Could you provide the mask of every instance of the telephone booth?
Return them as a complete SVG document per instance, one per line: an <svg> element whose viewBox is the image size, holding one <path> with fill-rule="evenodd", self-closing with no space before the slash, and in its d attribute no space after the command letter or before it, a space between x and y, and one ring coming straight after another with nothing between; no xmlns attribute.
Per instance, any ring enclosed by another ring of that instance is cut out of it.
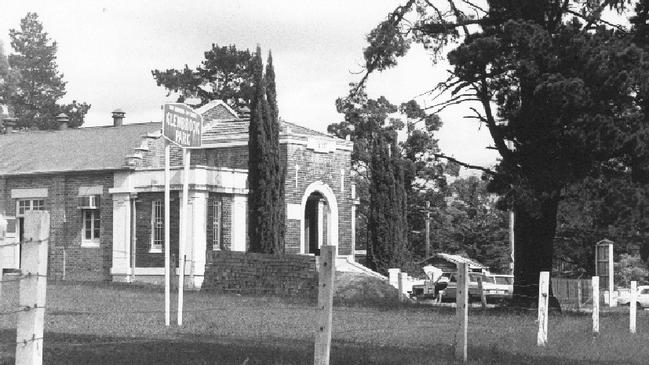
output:
<svg viewBox="0 0 649 365"><path fill-rule="evenodd" d="M596 243L595 252L596 276L599 276L600 280L600 289L608 293L608 296L604 299L608 301L609 306L613 307L617 305L617 300L614 296L614 285L613 246L614 242L604 239Z"/></svg>

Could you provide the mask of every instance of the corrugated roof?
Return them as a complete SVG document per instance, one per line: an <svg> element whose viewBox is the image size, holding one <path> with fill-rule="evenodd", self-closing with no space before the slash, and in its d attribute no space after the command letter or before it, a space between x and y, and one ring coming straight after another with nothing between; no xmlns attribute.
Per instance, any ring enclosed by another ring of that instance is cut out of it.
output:
<svg viewBox="0 0 649 365"><path fill-rule="evenodd" d="M90 170L116 170L124 168L125 157L135 153L135 148L140 146L142 135L161 130L161 123L141 123L139 124L127 124L117 127L109 126L69 129L57 131L36 131L22 132L0 135L0 175L7 175Z"/></svg>

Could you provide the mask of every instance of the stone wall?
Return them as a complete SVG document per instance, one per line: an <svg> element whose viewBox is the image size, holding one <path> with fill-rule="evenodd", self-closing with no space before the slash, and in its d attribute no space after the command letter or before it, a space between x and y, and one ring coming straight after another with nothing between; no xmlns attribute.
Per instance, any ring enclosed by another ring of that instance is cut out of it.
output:
<svg viewBox="0 0 649 365"><path fill-rule="evenodd" d="M204 279L202 290L209 291L261 295L298 296L308 298L317 298L318 288L318 278L315 265L315 257L304 255L274 255L226 251L214 251L208 253Z"/></svg>

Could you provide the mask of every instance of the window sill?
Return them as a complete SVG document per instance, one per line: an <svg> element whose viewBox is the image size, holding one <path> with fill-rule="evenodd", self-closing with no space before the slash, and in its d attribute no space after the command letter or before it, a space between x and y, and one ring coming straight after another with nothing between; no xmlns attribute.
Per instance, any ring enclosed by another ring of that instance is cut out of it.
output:
<svg viewBox="0 0 649 365"><path fill-rule="evenodd" d="M81 243L81 247L84 248L99 248L100 246L100 242L97 240L93 240L91 241L82 241Z"/></svg>
<svg viewBox="0 0 649 365"><path fill-rule="evenodd" d="M163 251L162 247L151 247L148 252L149 253L163 253Z"/></svg>

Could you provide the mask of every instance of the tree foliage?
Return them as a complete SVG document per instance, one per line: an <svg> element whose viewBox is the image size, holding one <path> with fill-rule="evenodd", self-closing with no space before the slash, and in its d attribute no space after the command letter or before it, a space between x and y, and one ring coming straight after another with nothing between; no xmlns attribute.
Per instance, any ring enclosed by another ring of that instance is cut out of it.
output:
<svg viewBox="0 0 649 365"><path fill-rule="evenodd" d="M12 48L16 52L9 55L8 60L9 70L0 65L0 78L4 79L0 90L3 99L12 109L17 121L17 128L24 128L54 129L58 128L55 117L62 112L68 113L70 117L69 127L77 127L83 124L84 117L91 105L75 101L69 105L56 104L66 93L65 89L66 83L63 79L63 74L59 73L56 61L57 43L51 39L40 21L36 13L29 13L21 20L20 29L11 29L9 34Z"/></svg>
<svg viewBox="0 0 649 365"><path fill-rule="evenodd" d="M413 100L398 106L391 103L384 97L370 99L361 87L358 91L336 101L337 110L344 115L344 121L328 126L329 132L341 138L349 137L354 143L352 158L353 177L360 202L358 210L357 239L358 247L367 247L369 266L382 271L390 267L404 267L413 259L412 252L418 253L425 243L420 235L412 235L413 230L423 230L423 222L420 218L429 189L443 187L446 183L445 174L456 169L437 160L439 149L433 135L441 126L441 121L437 115L429 115ZM353 91L357 85L351 85Z"/></svg>
<svg viewBox="0 0 649 365"><path fill-rule="evenodd" d="M8 60L4 50L3 44L0 40L0 104L8 106L10 97L15 91L15 76L14 72L10 68Z"/></svg>
<svg viewBox="0 0 649 365"><path fill-rule="evenodd" d="M649 268L646 263L637 255L622 254L619 259L615 264L615 273L614 278L615 284L624 287L630 287L630 281L637 281L639 285L643 285L647 283L649 279Z"/></svg>
<svg viewBox="0 0 649 365"><path fill-rule="evenodd" d="M433 231L433 236L440 246L439 249L445 252L462 254L475 259L489 267L492 272L510 273L511 251L509 242L507 213L496 207L497 197L487 191L487 181L471 176L457 179L450 184L445 204L434 210L433 218L439 228Z"/></svg>
<svg viewBox="0 0 649 365"><path fill-rule="evenodd" d="M594 261L594 244L600 240L606 238L614 242L615 253L619 255L626 254L640 254L645 261L649 255L647 241L649 237L649 217L646 212L649 201L649 185L634 180L628 170L619 166L606 166L600 175L588 177L581 182L567 187L564 191L564 198L559 210L557 231L555 239L555 261L564 276L589 276L595 274Z"/></svg>
<svg viewBox="0 0 649 365"><path fill-rule="evenodd" d="M237 107L248 107L255 91L253 69L253 54L248 50L238 50L235 45L223 46L212 44L212 48L204 53L204 59L199 67L191 70L187 65L182 69L152 70L152 74L158 86L164 86L168 91L168 96L173 93L178 95L178 103L190 98L200 98L200 103L193 106L201 106L213 100L222 100L229 105Z"/></svg>
<svg viewBox="0 0 649 365"><path fill-rule="evenodd" d="M252 68L254 79L254 91L251 102L251 115L249 133L249 176L248 180L250 191L248 201L249 215L248 232L250 240L250 251L254 252L271 253L279 254L284 252L285 222L285 198L284 185L286 170L285 161L280 154L279 143L279 128L278 109L276 97L275 75L271 57L269 53L265 74L261 54L261 50L258 46L253 62Z"/></svg>
<svg viewBox="0 0 649 365"><path fill-rule="evenodd" d="M410 261L410 251L408 243L407 202L405 183L404 161L401 159L395 132L390 133L377 133L371 141L372 154L370 164L371 177L369 187L369 197L370 197L367 227L371 243L367 249L369 267L385 274L389 268L401 267Z"/></svg>
<svg viewBox="0 0 649 365"><path fill-rule="evenodd" d="M502 158L491 178L490 189L501 194L503 207L513 205L516 213L515 227L516 247L515 297L519 304L530 304L537 294L538 272L552 269L553 246L558 208L564 189L592 175L600 166L613 160L636 171L636 176L641 177L646 155L646 119L648 63L644 46L638 44L647 25L645 1L636 10L635 29L629 30L601 19L603 11L609 7L628 14L627 1L526 1L490 0L485 8L468 1L435 2L411 0L396 9L368 37L369 45L365 53L368 72L390 68L413 42L421 44L432 52L436 59L449 47L450 77L433 90L443 101L435 106L437 112L453 104L465 104L472 117L487 126L496 149Z"/></svg>

